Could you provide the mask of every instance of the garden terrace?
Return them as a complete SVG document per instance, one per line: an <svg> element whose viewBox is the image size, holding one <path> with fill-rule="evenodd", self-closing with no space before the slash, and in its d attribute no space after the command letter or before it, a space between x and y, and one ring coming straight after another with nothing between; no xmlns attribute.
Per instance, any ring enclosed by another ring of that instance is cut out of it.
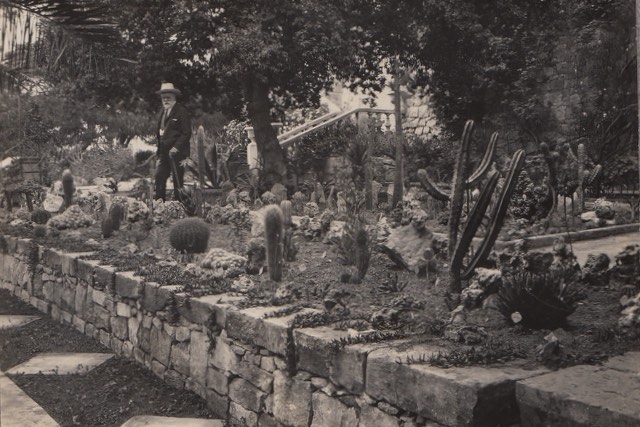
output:
<svg viewBox="0 0 640 427"><path fill-rule="evenodd" d="M258 306L242 309L236 303L247 298L235 292L189 298L176 286L147 282L141 277L75 254L38 246L36 254L31 240L6 236L6 249L0 257L2 286L56 320L72 326L110 348L117 354L133 359L167 382L193 391L204 398L215 412L237 425L335 426L342 425L389 426L426 425L512 425L520 420L520 407L525 415L535 413L538 420L545 418L544 402L564 407L553 386L554 375L573 378L571 369L555 373L529 360L512 360L491 365L443 368L419 362L442 353L442 346L406 339L369 340L364 337L372 331L338 330L327 326L307 327L300 324L301 312L286 313L280 307ZM598 420L618 419L637 422L640 414L631 409L603 404ZM612 372L635 385L634 380L614 366L631 363L629 358L609 361ZM593 373L589 378L612 374L605 368L575 367ZM568 408L554 415L565 421L572 417ZM580 403L586 409L592 402L587 395ZM304 308L303 313L321 313L314 308ZM523 416L523 425L536 425Z"/></svg>

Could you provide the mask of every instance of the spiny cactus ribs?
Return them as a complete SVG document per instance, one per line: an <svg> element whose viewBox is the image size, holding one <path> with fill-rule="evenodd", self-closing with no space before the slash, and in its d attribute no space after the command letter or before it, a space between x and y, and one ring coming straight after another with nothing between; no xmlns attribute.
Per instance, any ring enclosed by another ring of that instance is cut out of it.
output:
<svg viewBox="0 0 640 427"><path fill-rule="evenodd" d="M169 238L171 246L182 253L204 253L207 249L210 232L209 226L201 218L185 218L174 223L169 232Z"/></svg>
<svg viewBox="0 0 640 427"><path fill-rule="evenodd" d="M122 218L123 219L124 215L124 211L123 206L115 202L111 207L109 211L109 219L111 220L113 229L115 231L119 230L121 223Z"/></svg>
<svg viewBox="0 0 640 427"><path fill-rule="evenodd" d="M108 238L112 236L114 231L114 223L111 217L106 217L102 222L101 226L102 234L103 238Z"/></svg>
<svg viewBox="0 0 640 427"><path fill-rule="evenodd" d="M64 193L64 197L65 207L71 207L74 190L75 192L74 178L70 170L66 168L62 175L62 184Z"/></svg>
<svg viewBox="0 0 640 427"><path fill-rule="evenodd" d="M265 208L264 215L265 237L265 242L267 257L267 263L270 279L279 282L282 278L283 250L284 220L282 210L278 205L270 205Z"/></svg>

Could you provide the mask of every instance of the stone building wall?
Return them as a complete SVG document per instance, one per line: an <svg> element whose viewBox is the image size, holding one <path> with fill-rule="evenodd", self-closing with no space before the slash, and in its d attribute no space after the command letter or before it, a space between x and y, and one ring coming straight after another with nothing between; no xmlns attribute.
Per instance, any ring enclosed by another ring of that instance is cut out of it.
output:
<svg viewBox="0 0 640 427"><path fill-rule="evenodd" d="M121 272L75 254L68 254L35 245L29 240L4 236L6 243L0 255L0 286L60 322L71 326L109 347L117 354L134 360L168 383L195 392L204 399L215 413L226 418L229 426L248 427L390 427L511 425L519 420L514 384L519 380L546 373L545 369L531 369L518 362L499 367L477 367L444 369L418 364L403 364L398 361L436 353L440 348L404 341L336 346L336 340L353 337L352 332L337 330L328 327L296 328L291 324L294 315L275 317L266 315L281 307L256 307L241 310L231 304L243 296L227 294L188 298L175 286L147 282L130 272Z"/></svg>

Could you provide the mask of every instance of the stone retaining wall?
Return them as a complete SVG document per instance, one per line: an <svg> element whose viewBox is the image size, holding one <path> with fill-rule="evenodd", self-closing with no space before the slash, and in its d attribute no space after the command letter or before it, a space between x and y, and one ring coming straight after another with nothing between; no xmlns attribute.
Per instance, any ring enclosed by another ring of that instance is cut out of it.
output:
<svg viewBox="0 0 640 427"><path fill-rule="evenodd" d="M275 307L259 307L241 310L230 304L242 296L223 294L190 299L175 286L164 286L144 281L130 272L116 272L114 268L80 258L80 254L67 254L38 246L28 240L5 237L8 247L0 256L0 285L58 321L70 325L112 349L116 354L136 360L168 383L193 391L205 399L214 412L226 418L232 426L396 427L448 425L455 426L509 425L517 422L519 417L515 396L515 381L543 374L545 370L528 368L515 362L507 366L442 369L424 365L397 362L434 353L438 348L404 342L350 345L338 350L331 350L330 342L350 334L326 327L295 329L289 324L293 316L264 318Z"/></svg>

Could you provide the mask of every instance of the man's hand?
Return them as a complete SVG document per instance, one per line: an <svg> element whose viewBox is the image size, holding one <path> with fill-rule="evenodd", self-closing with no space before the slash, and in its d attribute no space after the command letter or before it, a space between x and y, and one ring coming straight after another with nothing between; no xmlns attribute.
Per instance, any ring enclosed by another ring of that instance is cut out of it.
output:
<svg viewBox="0 0 640 427"><path fill-rule="evenodd" d="M174 156L176 156L174 155L178 153L178 152L177 148L173 147L172 147L169 152L169 155L173 157Z"/></svg>

